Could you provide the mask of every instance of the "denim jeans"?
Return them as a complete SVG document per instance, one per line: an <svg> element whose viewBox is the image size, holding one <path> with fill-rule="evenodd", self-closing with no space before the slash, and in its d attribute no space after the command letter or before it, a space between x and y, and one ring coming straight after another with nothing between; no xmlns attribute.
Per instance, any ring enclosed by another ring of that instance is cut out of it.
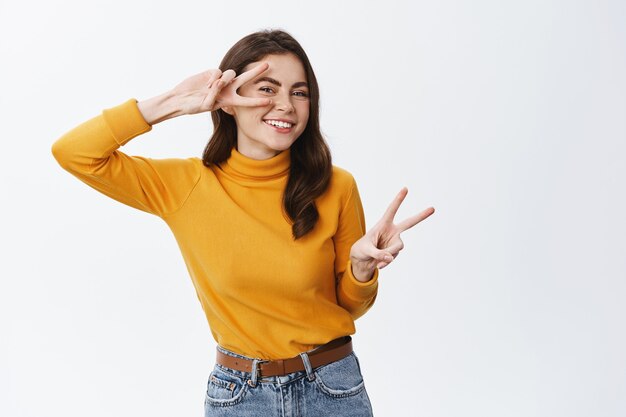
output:
<svg viewBox="0 0 626 417"><path fill-rule="evenodd" d="M340 417L373 417L372 407L365 386L358 359L354 351L344 358L316 368L311 367L308 355L309 351L300 354L306 369L281 376L260 377L258 368L248 372L232 369L216 363L209 376L205 398L205 417L220 416L231 416L246 417L251 416L274 417L323 417L327 416ZM226 354L259 362L261 360L237 354L218 345L217 349Z"/></svg>

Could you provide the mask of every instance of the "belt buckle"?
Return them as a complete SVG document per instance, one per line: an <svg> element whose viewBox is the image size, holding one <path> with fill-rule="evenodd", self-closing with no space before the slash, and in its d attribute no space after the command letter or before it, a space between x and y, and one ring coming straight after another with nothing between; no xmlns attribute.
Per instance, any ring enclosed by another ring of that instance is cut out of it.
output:
<svg viewBox="0 0 626 417"><path fill-rule="evenodd" d="M251 373L252 375L256 374L256 376L255 381L262 379L262 375L261 368L259 365L263 363L269 362L268 360L264 360L255 358L252 361L251 369ZM251 387L255 387L257 382L254 382L253 383L253 379L249 379L247 382ZM256 370L254 366L254 365L256 362Z"/></svg>
<svg viewBox="0 0 626 417"><path fill-rule="evenodd" d="M286 374L285 367L285 363L286 359L277 359L273 360L257 360L257 367L258 371L257 376L262 378L264 376L261 369L261 364L266 363L272 363L274 370L278 373L271 373L274 375L282 376Z"/></svg>
<svg viewBox="0 0 626 417"><path fill-rule="evenodd" d="M260 366L261 364L271 362L270 360L257 359L257 377L262 377L261 366ZM252 369L252 372L254 372L254 369Z"/></svg>

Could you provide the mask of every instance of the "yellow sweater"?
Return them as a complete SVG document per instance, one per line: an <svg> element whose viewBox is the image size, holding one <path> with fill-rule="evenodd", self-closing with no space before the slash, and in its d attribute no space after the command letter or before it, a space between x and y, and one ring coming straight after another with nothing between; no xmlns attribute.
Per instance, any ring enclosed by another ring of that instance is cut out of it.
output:
<svg viewBox="0 0 626 417"><path fill-rule="evenodd" d="M290 149L267 160L254 160L232 149L230 158L218 167L206 167L198 157L159 159L128 155L117 149L133 138L153 129L142 116L133 98L79 125L65 134L52 145L52 154L63 168L93 188L122 203L158 216L164 220L175 236L214 338L220 346L244 355L264 359L290 358L341 336L355 334L354 320L363 315L374 304L378 287L378 268L370 281L363 283L356 280L352 273L349 255L351 245L365 233L365 220L359 193L353 175L334 165L330 188L316 202L320 217L313 231L296 241L292 239L291 224L283 214L281 198L288 178L290 159Z"/></svg>

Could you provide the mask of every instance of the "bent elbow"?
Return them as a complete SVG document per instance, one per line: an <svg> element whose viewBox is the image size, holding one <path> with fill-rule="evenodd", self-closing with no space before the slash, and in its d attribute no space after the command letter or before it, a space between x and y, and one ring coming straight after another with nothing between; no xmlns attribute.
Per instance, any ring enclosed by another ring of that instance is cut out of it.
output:
<svg viewBox="0 0 626 417"><path fill-rule="evenodd" d="M59 165L65 169L67 169L70 164L71 158L71 154L67 148L62 138L57 140L52 144L51 148L51 152L53 156Z"/></svg>

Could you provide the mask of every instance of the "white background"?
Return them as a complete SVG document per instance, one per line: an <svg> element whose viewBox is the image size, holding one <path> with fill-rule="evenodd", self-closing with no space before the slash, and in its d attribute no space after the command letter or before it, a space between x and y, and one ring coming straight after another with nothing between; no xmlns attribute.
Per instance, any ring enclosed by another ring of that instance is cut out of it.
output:
<svg viewBox="0 0 626 417"><path fill-rule="evenodd" d="M626 4L622 1L467 1L399 2L189 1L167 2L118 0L2 2L0 10L2 147L0 168L2 220L0 278L0 413L3 417L142 416L201 416L207 379L214 362L215 346L173 235L161 219L120 204L88 187L59 168L49 149L55 140L76 125L130 98L145 99L166 91L190 75L217 66L228 48L244 35L263 28L283 28L296 37L307 51L321 86L321 125L333 151L334 163L351 171L359 184L369 226L374 224L403 185L410 189L397 220L434 205L437 213L404 234L405 249L394 263L381 271L379 295L374 307L358 321L354 342L376 416L480 417L523 416L626 416L626 180ZM212 129L208 113L168 120L121 148L126 153L154 157L200 156Z"/></svg>

